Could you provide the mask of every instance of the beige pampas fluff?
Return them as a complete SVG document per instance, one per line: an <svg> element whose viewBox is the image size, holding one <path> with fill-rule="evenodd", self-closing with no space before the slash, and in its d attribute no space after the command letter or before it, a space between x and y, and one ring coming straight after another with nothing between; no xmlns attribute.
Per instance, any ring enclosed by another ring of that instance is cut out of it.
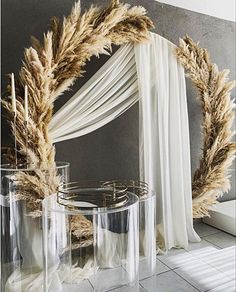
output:
<svg viewBox="0 0 236 292"><path fill-rule="evenodd" d="M20 77L17 87L17 141L22 160L24 161L26 156L26 131L24 121L24 110L23 106L24 86L27 83L29 95L29 118L28 129L29 137L28 162L32 163L45 162L54 162L55 150L48 129L52 117L54 101L59 96L72 85L76 78L82 76L84 67L86 63L93 55L108 54L111 48L111 44L121 44L125 42L142 42L149 38L149 30L153 25L149 18L145 16L146 10L141 7L135 7L131 8L126 4L122 4L117 1L113 0L106 8L92 7L82 15L81 12L80 2L75 3L70 15L61 21L57 18L52 18L51 30L44 35L44 40L42 45L37 39L32 38L32 47L25 50L25 56L22 67L20 71ZM8 112L10 121L13 121L13 114L11 108L11 101L7 98L3 103Z"/></svg>
<svg viewBox="0 0 236 292"><path fill-rule="evenodd" d="M149 29L153 27L151 20L147 17L145 9L141 7L131 7L126 4L122 4L117 0L112 0L108 6L103 8L93 6L82 15L80 2L75 3L69 16L64 18L62 22L54 16L51 23L51 30L45 34L42 45L36 38L32 38L32 47L25 49L23 64L20 73L20 77L16 86L17 104L17 123L16 136L20 158L21 162L26 162L26 127L24 121L24 110L23 106L24 86L28 86L29 113L28 132L28 162L37 164L43 162L54 164L55 151L49 131L49 124L52 118L54 101L74 83L75 79L82 76L85 64L94 55L109 54L112 44L119 45L128 42L138 43L149 39ZM56 192L59 180L55 170L50 166L50 175L42 169L32 174L20 174L19 180L22 186L17 199L25 199L31 211L32 216L41 216L41 202L44 197ZM8 97L3 103L13 127L13 113L11 107L11 101ZM89 228L88 234L90 234L90 222L81 216L79 218L83 227ZM73 221L73 227L78 225Z"/></svg>
<svg viewBox="0 0 236 292"><path fill-rule="evenodd" d="M235 156L236 144L231 141L234 134L232 127L234 118L233 103L230 97L231 90L235 87L235 81L228 81L227 78L229 71L227 70L219 71L217 66L211 62L209 55L206 49L200 48L197 43L194 43L192 39L187 36L180 40L180 46L176 50L177 57L179 61L185 68L187 72L187 76L191 79L198 90L200 103L202 108L203 116L202 126L203 138L202 156L200 159L199 166L194 175L192 187L193 193L193 214L195 218L199 218L208 215L208 209L212 204L216 203L217 198L230 189L230 167Z"/></svg>

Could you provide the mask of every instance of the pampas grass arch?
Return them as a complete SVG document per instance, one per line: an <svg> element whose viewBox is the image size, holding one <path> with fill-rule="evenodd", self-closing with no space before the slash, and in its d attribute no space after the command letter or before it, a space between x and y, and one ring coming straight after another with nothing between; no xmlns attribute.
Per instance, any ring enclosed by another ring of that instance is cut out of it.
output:
<svg viewBox="0 0 236 292"><path fill-rule="evenodd" d="M82 15L80 1L75 4L70 15L61 21L57 18L52 18L51 29L44 36L43 44L38 40L32 37L32 47L26 49L22 68L21 68L17 85L17 122L16 137L22 162L26 161L26 150L25 143L26 131L24 121L24 110L23 105L24 85L28 85L29 97L29 111L30 117L28 125L29 140L28 151L28 161L32 163L46 162L55 162L55 151L49 131L49 124L52 118L54 104L55 100L73 84L77 78L82 76L85 64L93 55L108 54L111 50L111 44L120 45L128 42L135 43L140 43L149 39L149 31L153 26L152 22L146 15L144 7L131 7L126 4L122 4L117 0L112 0L107 7L92 7ZM230 141L233 134L231 128L233 121L233 113L232 109L233 103L230 99L230 92L236 83L226 81L227 71L219 72L217 66L211 63L207 51L201 48L188 37L182 40L176 51L179 62L186 68L189 76L198 90L203 112L203 132L204 140L203 151L199 167L195 173L193 181L193 211L194 217L201 217L208 214L208 209L222 193L229 189L229 168L234 157L236 145ZM38 176L25 175L19 178L22 184L28 185L29 192L21 198L26 200L32 209L31 215L35 217L41 216L41 202L44 197L56 191L58 184L58 178L54 172L50 177L50 182L40 172ZM8 113L12 128L14 118L11 107L11 100L8 98L2 102ZM85 218L74 218L74 230L77 230L79 220L90 235L90 226Z"/></svg>

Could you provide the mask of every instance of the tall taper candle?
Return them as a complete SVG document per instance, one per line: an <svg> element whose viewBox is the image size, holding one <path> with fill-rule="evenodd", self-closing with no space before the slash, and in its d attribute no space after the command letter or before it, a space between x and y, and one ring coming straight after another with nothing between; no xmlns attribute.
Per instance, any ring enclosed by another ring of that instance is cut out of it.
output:
<svg viewBox="0 0 236 292"><path fill-rule="evenodd" d="M12 73L11 76L11 89L12 105L12 109L16 116L16 99L15 88L14 73Z"/></svg>
<svg viewBox="0 0 236 292"><path fill-rule="evenodd" d="M27 124L28 120L28 88L26 84L25 87L25 94L24 109L24 115L25 121Z"/></svg>

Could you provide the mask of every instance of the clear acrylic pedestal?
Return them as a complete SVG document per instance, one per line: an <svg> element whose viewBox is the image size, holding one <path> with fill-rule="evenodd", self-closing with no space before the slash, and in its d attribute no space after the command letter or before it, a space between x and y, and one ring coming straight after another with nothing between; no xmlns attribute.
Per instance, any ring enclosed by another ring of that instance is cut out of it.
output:
<svg viewBox="0 0 236 292"><path fill-rule="evenodd" d="M139 291L138 281L139 235L139 201L137 196L127 191L125 187L114 188L109 186L102 186L102 183L90 183L84 184L77 183L65 185L59 192L44 199L43 204L44 258L44 291L74 291L83 292L89 290L103 292L120 287L125 291Z"/></svg>
<svg viewBox="0 0 236 292"><path fill-rule="evenodd" d="M28 196L34 195L34 184L26 180L33 179L37 176L44 176L44 189L51 183L50 172L58 174L62 182L67 182L69 178L69 164L64 162L57 162L54 164L43 163L36 165L32 164L28 165L19 164L17 165L5 164L0 166L1 182L0 205L0 213L1 219L0 236L1 254L0 252L1 291L8 292L24 291L25 292L37 292L43 290L43 267L42 244L42 218L40 215L34 216L31 215L32 207L27 200ZM35 187L39 188L41 186L37 185ZM37 202L37 197L33 201Z"/></svg>
<svg viewBox="0 0 236 292"><path fill-rule="evenodd" d="M150 190L147 183L141 181L131 180L116 180L104 182L104 185L108 185L117 187L121 185L125 185L127 187L127 191L133 193L138 196L139 200L139 258L140 262L139 263L140 279L150 277L155 274L156 270L156 255L157 251L156 240L156 194L154 191Z"/></svg>

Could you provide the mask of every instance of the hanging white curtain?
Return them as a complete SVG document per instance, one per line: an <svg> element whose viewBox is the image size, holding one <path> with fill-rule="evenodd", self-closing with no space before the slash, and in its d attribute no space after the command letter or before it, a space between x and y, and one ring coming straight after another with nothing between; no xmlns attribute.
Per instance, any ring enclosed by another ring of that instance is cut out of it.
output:
<svg viewBox="0 0 236 292"><path fill-rule="evenodd" d="M193 228L192 221L192 204L191 181L189 131L187 105L184 70L178 63L174 52L175 45L163 38L151 33L151 42L147 44L136 46L135 51L139 90L140 104L140 178L148 183L150 187L157 192L157 214L158 234L164 239L166 248L178 247L187 247L188 241L200 241Z"/></svg>
<svg viewBox="0 0 236 292"><path fill-rule="evenodd" d="M191 191L190 154L188 119L184 72L182 68L178 65L173 51L174 45L156 34L151 34L151 42L133 47L132 45L125 45L120 48L96 74L53 116L50 129L54 142L66 140L87 134L103 126L123 113L141 98L140 107L140 171L141 179L145 180L157 193L158 229L164 240L166 248L187 246L188 241L200 241L193 229Z"/></svg>

